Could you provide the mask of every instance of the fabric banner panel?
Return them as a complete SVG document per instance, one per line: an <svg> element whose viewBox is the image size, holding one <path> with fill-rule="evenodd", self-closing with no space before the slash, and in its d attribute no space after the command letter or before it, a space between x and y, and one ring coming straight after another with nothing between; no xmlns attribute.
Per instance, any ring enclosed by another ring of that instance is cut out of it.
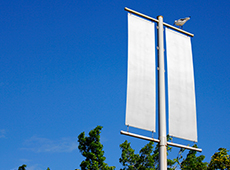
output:
<svg viewBox="0 0 230 170"><path fill-rule="evenodd" d="M166 33L167 65L168 83L169 117L169 135L180 138L193 141L197 141L197 129L196 106L195 95L194 78L193 61L192 54L191 41L190 37L166 28Z"/></svg>
<svg viewBox="0 0 230 170"><path fill-rule="evenodd" d="M155 132L155 104L156 100L155 88L155 28L154 23L136 16L132 14L128 13L128 67L127 90L126 113L126 125L138 128Z"/></svg>

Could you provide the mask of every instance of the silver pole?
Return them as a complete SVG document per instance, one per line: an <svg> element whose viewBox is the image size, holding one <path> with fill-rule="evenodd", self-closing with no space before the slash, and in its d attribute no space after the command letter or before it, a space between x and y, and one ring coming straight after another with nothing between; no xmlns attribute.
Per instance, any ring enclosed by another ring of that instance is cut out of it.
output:
<svg viewBox="0 0 230 170"><path fill-rule="evenodd" d="M167 147L166 128L166 121L165 102L165 78L164 59L164 49L163 22L163 16L158 16L158 61L159 68L158 79L158 91L159 89L158 97L159 95L158 99L159 105L158 104L159 116L159 139L160 141L159 146L159 162L160 170L167 170Z"/></svg>

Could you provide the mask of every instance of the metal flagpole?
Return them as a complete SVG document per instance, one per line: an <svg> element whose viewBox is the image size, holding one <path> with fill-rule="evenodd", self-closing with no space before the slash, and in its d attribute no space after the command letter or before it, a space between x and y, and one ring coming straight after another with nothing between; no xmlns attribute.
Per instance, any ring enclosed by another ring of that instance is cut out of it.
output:
<svg viewBox="0 0 230 170"><path fill-rule="evenodd" d="M167 170L167 147L166 128L166 121L165 102L165 78L164 59L164 47L163 28L163 16L158 16L158 65L159 69L158 77L159 81L158 82L158 92L159 90L158 96L159 108L158 106L159 114L159 141L160 139L159 148L159 164L160 170Z"/></svg>
<svg viewBox="0 0 230 170"><path fill-rule="evenodd" d="M178 147L195 151L202 152L202 149L197 148L183 145L175 143L169 142L167 142L166 131L166 116L165 85L165 79L164 58L164 33L163 26L168 27L172 29L187 35L191 37L195 36L194 35L190 33L175 27L163 22L163 16L158 16L158 18L156 19L150 17L128 8L125 8L125 10L148 20L158 23L157 30L158 28L158 72L158 116L159 134L159 138L157 139L152 138L139 135L128 132L122 131L120 132L121 134L130 136L150 141L158 142L159 144L159 164L160 170L167 170L167 145ZM139 128L141 127L136 127Z"/></svg>

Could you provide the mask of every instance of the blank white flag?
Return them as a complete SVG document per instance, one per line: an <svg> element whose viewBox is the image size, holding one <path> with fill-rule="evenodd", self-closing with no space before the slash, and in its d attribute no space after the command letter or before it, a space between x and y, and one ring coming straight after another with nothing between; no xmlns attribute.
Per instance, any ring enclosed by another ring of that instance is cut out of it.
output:
<svg viewBox="0 0 230 170"><path fill-rule="evenodd" d="M169 135L192 141L197 141L197 128L195 96L194 79L193 63L192 54L191 41L190 37L166 28L166 39L167 57L168 79L168 88L169 110Z"/></svg>
<svg viewBox="0 0 230 170"><path fill-rule="evenodd" d="M128 70L127 91L126 114L126 125L135 127L155 132L155 36L155 32L154 23L136 16L128 13Z"/></svg>

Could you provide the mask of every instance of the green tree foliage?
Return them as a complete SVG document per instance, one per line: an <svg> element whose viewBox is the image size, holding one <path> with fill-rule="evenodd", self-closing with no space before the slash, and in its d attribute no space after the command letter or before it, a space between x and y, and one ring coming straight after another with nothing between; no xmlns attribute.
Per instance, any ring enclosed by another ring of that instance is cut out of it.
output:
<svg viewBox="0 0 230 170"><path fill-rule="evenodd" d="M120 145L120 147L122 151L121 157L119 160L119 162L125 167L120 170L157 170L159 167L159 153L158 151L159 145L156 145L155 150L153 144L155 143L151 142L150 142L143 147L139 152L139 154L135 154L134 152L136 152L131 148L131 144L127 142L127 139L125 142ZM176 162L177 161L168 159L167 164L168 162L168 170L171 170L176 169L173 166ZM167 150L170 151L171 149L171 147L167 147ZM169 136L168 139L169 140L170 140Z"/></svg>
<svg viewBox="0 0 230 170"><path fill-rule="evenodd" d="M131 148L131 144L127 142L127 139L125 142L120 145L120 147L122 151L121 157L119 160L123 167L121 170L155 170L159 169L159 144L157 144L154 149L154 142L150 142L141 149L138 154L135 154L135 150ZM173 170L177 169L186 170L207 170L207 163L203 161L205 157L204 155L196 156L197 152L192 150L188 152L188 153L185 159L182 154L183 154L185 150L186 149L181 149L178 154L177 158L173 159L174 160L169 159L167 160L168 170ZM172 147L167 146L167 154L171 151ZM167 139L171 141L171 139L168 135ZM197 148L197 145L192 146Z"/></svg>
<svg viewBox="0 0 230 170"><path fill-rule="evenodd" d="M218 152L215 153L212 157L210 163L204 162L205 156L203 155L197 156L197 152L192 150L188 151L187 156L185 153L185 149L181 148L179 152L177 157L173 160L169 159L167 160L168 170L177 170L175 169L188 170L230 170L230 157L228 154L228 150L224 148L219 148ZM131 148L131 144L126 140L125 142L120 145L122 152L121 157L119 160L123 167L121 170L155 170L159 169L159 144L155 145L155 148L153 142L150 142L147 144L136 154L134 149ZM86 137L83 131L78 137L79 146L78 147L81 153L85 158L85 160L81 162L80 166L82 170L112 170L116 167L110 167L104 162L106 158L104 156L103 146L100 142L100 132L103 126L98 126L89 132L89 137ZM172 149L172 147L167 146L167 155ZM172 140L168 135L166 140ZM197 144L192 146L197 148ZM26 170L24 169L18 169L21 170Z"/></svg>
<svg viewBox="0 0 230 170"><path fill-rule="evenodd" d="M218 152L215 153L211 158L211 160L209 164L207 169L210 170L216 169L225 170L230 170L230 156L228 154L228 150L224 148L220 148L219 147Z"/></svg>
<svg viewBox="0 0 230 170"><path fill-rule="evenodd" d="M100 132L102 128L102 126L97 126L97 127L89 132L89 137L86 137L84 132L81 133L78 137L79 146L78 147L81 153L85 158L85 160L81 162L80 166L82 170L112 170L116 168L114 167L110 167L104 162L106 158L104 156L103 146L100 142Z"/></svg>
<svg viewBox="0 0 230 170"><path fill-rule="evenodd" d="M179 152L178 157L174 160L176 160L177 164L180 168L182 170L195 170L193 169L200 170L206 170L207 168L207 163L202 161L206 158L205 157L204 155L196 156L197 152L197 151L190 150L187 155L186 158L183 158L182 153L186 150L182 148L181 148ZM195 144L194 143L193 147L197 148L197 145Z"/></svg>
<svg viewBox="0 0 230 170"><path fill-rule="evenodd" d="M122 152L121 159L120 157L119 162L125 167L121 169L124 170L132 170L136 169L143 170L148 169L155 170L155 159L156 159L154 154L152 154L153 150L153 142L150 142L146 145L140 150L139 154L135 154L133 149L131 147L130 143L127 142L127 139L125 142L120 145Z"/></svg>
<svg viewBox="0 0 230 170"><path fill-rule="evenodd" d="M27 170L24 168L28 166L24 164L17 169L19 170Z"/></svg>

